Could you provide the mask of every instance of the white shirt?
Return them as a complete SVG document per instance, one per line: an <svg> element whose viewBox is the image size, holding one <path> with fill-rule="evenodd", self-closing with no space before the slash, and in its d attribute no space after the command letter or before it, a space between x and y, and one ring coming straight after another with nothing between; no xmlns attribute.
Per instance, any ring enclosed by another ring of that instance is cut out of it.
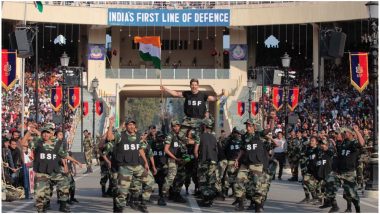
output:
<svg viewBox="0 0 380 214"><path fill-rule="evenodd" d="M285 139L274 139L275 142L277 146L273 149L274 153L281 153L285 152L286 148L286 143Z"/></svg>

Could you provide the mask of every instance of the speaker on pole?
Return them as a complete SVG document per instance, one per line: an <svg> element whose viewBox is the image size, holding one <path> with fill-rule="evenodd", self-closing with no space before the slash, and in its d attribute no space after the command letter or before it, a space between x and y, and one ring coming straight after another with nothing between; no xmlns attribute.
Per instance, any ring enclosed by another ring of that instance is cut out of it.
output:
<svg viewBox="0 0 380 214"><path fill-rule="evenodd" d="M34 55L33 47L32 44L33 36L33 32L29 29L16 29L15 34L16 41L18 54L18 57L22 58L26 58Z"/></svg>
<svg viewBox="0 0 380 214"><path fill-rule="evenodd" d="M345 45L346 37L347 37L345 33L339 32L333 32L331 35L329 48L328 51L328 55L333 57L338 58L343 57Z"/></svg>

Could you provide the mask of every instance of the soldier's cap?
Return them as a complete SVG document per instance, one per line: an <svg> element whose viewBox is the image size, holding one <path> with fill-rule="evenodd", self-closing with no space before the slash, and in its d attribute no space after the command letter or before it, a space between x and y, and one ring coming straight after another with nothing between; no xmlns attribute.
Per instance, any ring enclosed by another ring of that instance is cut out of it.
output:
<svg viewBox="0 0 380 214"><path fill-rule="evenodd" d="M46 124L42 129L41 133L45 132L49 132L50 133L54 131L53 125L52 127L50 124Z"/></svg>
<svg viewBox="0 0 380 214"><path fill-rule="evenodd" d="M179 125L181 125L181 123L177 120L172 120L171 123L172 126Z"/></svg>
<svg viewBox="0 0 380 214"><path fill-rule="evenodd" d="M239 134L243 135L247 132L243 129L241 129L239 133Z"/></svg>
<svg viewBox="0 0 380 214"><path fill-rule="evenodd" d="M132 118L126 118L125 123L126 124L132 123L136 124L136 121Z"/></svg>
<svg viewBox="0 0 380 214"><path fill-rule="evenodd" d="M245 123L244 121L244 124L250 124L255 125L259 125L259 123L254 119L247 119Z"/></svg>
<svg viewBox="0 0 380 214"><path fill-rule="evenodd" d="M239 133L239 131L236 126L232 129L232 133Z"/></svg>
<svg viewBox="0 0 380 214"><path fill-rule="evenodd" d="M56 128L54 123L49 122L49 123L46 124L50 126L54 129Z"/></svg>
<svg viewBox="0 0 380 214"><path fill-rule="evenodd" d="M202 124L209 128L212 128L213 127L213 123L211 119L204 119L203 121L202 119Z"/></svg>

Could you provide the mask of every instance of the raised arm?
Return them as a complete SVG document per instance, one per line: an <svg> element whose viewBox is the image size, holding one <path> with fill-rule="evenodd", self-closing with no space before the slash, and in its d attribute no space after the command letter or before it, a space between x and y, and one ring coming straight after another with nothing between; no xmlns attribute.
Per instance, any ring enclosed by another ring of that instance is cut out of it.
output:
<svg viewBox="0 0 380 214"><path fill-rule="evenodd" d="M168 93L174 97L183 98L182 92L178 92L170 89L166 87L161 85L160 88L162 89L160 90Z"/></svg>
<svg viewBox="0 0 380 214"><path fill-rule="evenodd" d="M358 126L356 125L354 125L353 128L358 138L358 140L361 146L364 146L365 145L365 141L361 134Z"/></svg>
<svg viewBox="0 0 380 214"><path fill-rule="evenodd" d="M109 141L113 141L115 139L114 135L112 131L115 119L116 118L112 117L109 119L109 126L107 132L107 140Z"/></svg>
<svg viewBox="0 0 380 214"><path fill-rule="evenodd" d="M223 96L225 91L224 90L223 88L222 91L219 95L215 96L210 96L212 95L208 96L207 101L213 101L211 102L216 101L219 100L217 99Z"/></svg>

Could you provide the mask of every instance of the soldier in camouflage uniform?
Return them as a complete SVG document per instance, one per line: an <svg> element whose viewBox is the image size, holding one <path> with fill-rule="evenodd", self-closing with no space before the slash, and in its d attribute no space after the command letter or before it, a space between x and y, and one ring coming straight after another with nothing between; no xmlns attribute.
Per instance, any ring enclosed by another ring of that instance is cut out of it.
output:
<svg viewBox="0 0 380 214"><path fill-rule="evenodd" d="M100 158L99 145L102 139L102 137L98 134L97 133L96 138L93 145L93 157L95 157L96 162L95 166L99 166L100 165L99 158Z"/></svg>
<svg viewBox="0 0 380 214"><path fill-rule="evenodd" d="M370 135L369 134L369 130L368 128L364 128L363 132L364 136L363 137L365 141L365 144L361 149L359 157L356 171L357 175L357 181L359 188L359 190L363 190L364 192L364 184L366 180L366 176L367 177L364 172L366 171L370 158L371 154L371 150L373 147L373 143Z"/></svg>
<svg viewBox="0 0 380 214"><path fill-rule="evenodd" d="M175 120L171 122L172 130L168 135L165 140L165 145L164 149L165 153L168 157L168 174L166 178L162 190L163 193L166 197L171 186L172 187L172 191L170 195L176 202L184 203L187 201L180 195L180 191L184 183L186 175L185 167L185 163L182 157L187 154L186 142L184 138L179 136L180 129L181 125L178 121Z"/></svg>
<svg viewBox="0 0 380 214"><path fill-rule="evenodd" d="M199 190L199 180L197 175L198 167L197 160L195 159L194 152L195 142L194 140L196 132L192 129L188 129L187 134L188 142L186 146L187 146L187 154L190 158L190 161L186 162L185 166L186 174L185 183L186 193L188 196L188 189L190 185L192 180L195 186L194 191L194 195L198 195L200 193Z"/></svg>
<svg viewBox="0 0 380 214"><path fill-rule="evenodd" d="M166 204L162 190L164 182L168 172L167 158L164 151L164 146L165 136L160 132L159 132L155 141L151 142L151 146L153 151L155 165L156 165L157 172L154 177L159 189L159 196L158 203L157 204L161 206L166 206Z"/></svg>
<svg viewBox="0 0 380 214"><path fill-rule="evenodd" d="M228 191L226 193L225 189L226 189L224 186L228 179L226 171L228 163L226 155L226 151L225 151L227 139L224 137L220 137L218 141L218 161L217 174L217 178L216 187L218 191L218 199L224 201L226 196L227 198L228 196ZM228 190L228 186L227 189Z"/></svg>
<svg viewBox="0 0 380 214"><path fill-rule="evenodd" d="M87 170L84 174L88 173L92 173L92 164L93 146L91 136L91 135L86 129L84 132L85 137L83 147L84 145L85 161L87 166Z"/></svg>
<svg viewBox="0 0 380 214"><path fill-rule="evenodd" d="M266 181L263 173L267 159L265 152L265 142L261 139L265 136L272 130L274 126L273 119L273 113L271 113L270 124L270 128L263 131L256 131L256 126L258 125L255 120L249 119L245 122L247 130L247 133L244 134L242 138L243 144L241 147L238 157L236 158L235 165L236 169L240 166L237 177L237 181L235 184L235 196L238 204L235 210L240 211L244 210L244 198L246 194L246 190L249 191L253 191L249 200L253 200L255 203L255 211L260 213L263 209L263 200L266 189L265 185L263 185Z"/></svg>
<svg viewBox="0 0 380 214"><path fill-rule="evenodd" d="M123 208L126 204L126 198L129 192L130 185L133 180L137 179L141 180L145 177L149 170L149 167L144 150L145 150L144 144L140 143L145 140L144 138L140 139L140 134L136 133L136 122L132 119L127 119L125 123L126 125L126 131L116 132L114 134L113 130L114 118L112 117L109 122L110 125L107 132L107 140L112 141L113 145L113 156L112 161L117 165L118 169L118 174L117 193L114 204L114 212L123 212ZM139 159L140 156L144 162L143 167Z"/></svg>
<svg viewBox="0 0 380 214"><path fill-rule="evenodd" d="M287 157L290 165L292 176L290 179L287 180L292 181L298 181L298 170L300 157L301 151L301 146L302 140L301 142L302 135L301 130L297 131L297 133L296 135L294 129L291 133L291 136L289 141L287 145Z"/></svg>
<svg viewBox="0 0 380 214"><path fill-rule="evenodd" d="M35 158L33 162L33 166L35 173L35 187L36 207L38 212L46 212L47 208L50 203L50 197L51 193L50 186L50 182L56 182L59 194L60 206L59 210L62 212L70 212L67 202L69 195L69 189L65 182L63 175L60 171L59 162L64 158L72 161L76 164L82 164L69 156L68 156L67 152L63 147L61 140L55 142L51 140L53 129L51 126L47 126L42 129L41 133L36 129L35 125L30 125L29 130L21 141L21 146L29 146L35 152ZM27 138L28 140L31 134L41 135L41 137L36 138L28 145Z"/></svg>
<svg viewBox="0 0 380 214"><path fill-rule="evenodd" d="M332 159L334 155L334 151L333 150L329 148L329 143L327 139L322 139L320 143L320 153L318 154L317 167L317 178L320 184L321 190L321 196L324 200L323 199L324 204L318 208L323 208L331 206L331 202L330 204L326 198L326 184L327 178L330 173L332 169Z"/></svg>
<svg viewBox="0 0 380 214"><path fill-rule="evenodd" d="M212 134L213 122L209 119L204 119L202 127L203 127L203 132L200 136L200 144L196 144L194 150L195 157L198 159L198 169L199 183L203 206L211 206L218 192L216 185L217 180L218 154L218 148L216 136Z"/></svg>
<svg viewBox="0 0 380 214"><path fill-rule="evenodd" d="M103 136L103 137L99 139L100 141L97 146L98 148L99 153L100 171L101 169L100 174L101 175L100 182L102 194L102 197L112 196L112 191L111 172L111 168L107 162L104 157L105 156L105 151L109 142L105 139L106 135ZM106 185L108 180L109 182L109 186L106 192ZM108 157L107 160L109 160L110 156L108 153Z"/></svg>
<svg viewBox="0 0 380 214"><path fill-rule="evenodd" d="M223 188L223 193L227 194L230 187L233 191L233 195L235 192L234 183L236 183L236 181L238 170L235 166L235 161L240 151L240 147L242 146L242 141L241 137L243 133L236 128L238 127L234 127L231 134L226 140L225 146L224 150L226 155L227 161L226 177Z"/></svg>
<svg viewBox="0 0 380 214"><path fill-rule="evenodd" d="M329 175L327 179L326 196L327 200L331 202L332 207L329 212L338 212L339 208L335 199L337 190L342 184L344 191L343 195L347 202L347 211L351 210L350 209L351 203L353 203L355 207L356 212L360 212L360 200L357 192L356 173L356 169L357 159L360 153L360 149L365 145L365 141L362 136L357 125L354 125L353 129L351 128L342 128L341 131L345 134L345 138L342 143L336 144L335 143L336 153L337 156L333 160L333 164L337 167L333 167L333 171Z"/></svg>

